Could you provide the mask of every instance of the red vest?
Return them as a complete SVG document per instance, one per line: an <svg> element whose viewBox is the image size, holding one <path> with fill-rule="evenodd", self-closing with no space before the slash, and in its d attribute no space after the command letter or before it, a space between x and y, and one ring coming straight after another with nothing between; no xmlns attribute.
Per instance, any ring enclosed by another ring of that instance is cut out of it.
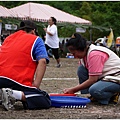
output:
<svg viewBox="0 0 120 120"><path fill-rule="evenodd" d="M34 43L37 38L37 36L30 34L29 34L24 31L20 30L21 31L18 31L13 34L12 34L8 37L6 39L1 47L0 54L0 77L6 77L23 85L30 86L32 86L32 82L33 82L34 75L37 65L36 60L35 62L32 58L32 48Z"/></svg>

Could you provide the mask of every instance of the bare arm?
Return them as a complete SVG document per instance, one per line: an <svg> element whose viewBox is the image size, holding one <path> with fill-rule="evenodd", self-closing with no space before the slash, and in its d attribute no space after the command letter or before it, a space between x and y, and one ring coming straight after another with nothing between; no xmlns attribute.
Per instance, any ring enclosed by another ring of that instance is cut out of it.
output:
<svg viewBox="0 0 120 120"><path fill-rule="evenodd" d="M41 59L38 61L38 65L36 71L36 75L35 79L33 83L33 86L39 88L42 81L42 79L44 75L46 68L46 59Z"/></svg>
<svg viewBox="0 0 120 120"><path fill-rule="evenodd" d="M47 28L46 28L44 28L44 31L51 36L52 36L54 35L47 31Z"/></svg>
<svg viewBox="0 0 120 120"><path fill-rule="evenodd" d="M83 83L78 85L74 87L64 89L63 92L66 93L74 93L84 89L87 88L93 84L98 80L98 76L89 76L89 79L84 82Z"/></svg>

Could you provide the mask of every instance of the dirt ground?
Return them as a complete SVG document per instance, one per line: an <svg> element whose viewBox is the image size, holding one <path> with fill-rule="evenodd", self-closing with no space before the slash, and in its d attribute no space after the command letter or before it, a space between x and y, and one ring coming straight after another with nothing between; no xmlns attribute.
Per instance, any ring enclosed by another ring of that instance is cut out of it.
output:
<svg viewBox="0 0 120 120"><path fill-rule="evenodd" d="M23 107L20 101L15 104L15 110L9 111L5 111L2 105L0 105L0 119L120 119L120 102L116 105L111 104L106 106L97 104L98 103L89 103L86 108L74 109L76 108L57 108L51 107L50 109L36 110L23 110ZM43 80L40 88L43 90L47 91L49 93L59 93L65 88L74 86L78 84L78 79L76 73L78 65L78 60L75 59L61 58L62 66L61 68L57 68L55 67L56 63L55 60L51 59L50 58L50 63L47 67L47 69ZM89 96L87 95L81 95L79 96L85 97ZM71 78L69 79L64 79L66 78ZM74 79L71 79L72 78Z"/></svg>

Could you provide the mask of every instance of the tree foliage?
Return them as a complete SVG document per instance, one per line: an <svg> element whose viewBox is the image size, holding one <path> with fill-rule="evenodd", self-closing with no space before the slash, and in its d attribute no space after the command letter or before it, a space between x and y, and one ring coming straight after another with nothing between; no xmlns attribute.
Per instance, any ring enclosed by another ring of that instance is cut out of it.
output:
<svg viewBox="0 0 120 120"><path fill-rule="evenodd" d="M91 27L92 31L92 39L94 40L100 37L108 36L110 31L105 31L107 30L103 28L112 28L116 39L120 34L120 29L119 31L120 26L119 21L120 16L119 11L120 2L118 1L82 1L30 1L32 2L44 4L47 4L56 8L74 15L91 21L93 27ZM63 26L59 26L59 32L60 36L67 36L67 37L74 32L75 32L75 26L73 25L66 25L66 24ZM4 6L8 8L10 8L15 7L28 2L29 1L0 1L0 5ZM88 27L87 31L88 33L84 33L83 35L89 37L89 34L88 36L89 31L90 28Z"/></svg>

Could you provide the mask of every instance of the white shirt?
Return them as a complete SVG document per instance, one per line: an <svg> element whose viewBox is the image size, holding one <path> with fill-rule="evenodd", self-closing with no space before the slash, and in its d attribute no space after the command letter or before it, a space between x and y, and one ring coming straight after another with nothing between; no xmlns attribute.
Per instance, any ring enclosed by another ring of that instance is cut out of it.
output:
<svg viewBox="0 0 120 120"><path fill-rule="evenodd" d="M53 35L54 36L52 36L47 33L46 32L46 36L45 45L46 43L49 47L54 48L59 48L59 40L57 30L57 26L53 24L52 26L48 25L47 30L49 32Z"/></svg>

